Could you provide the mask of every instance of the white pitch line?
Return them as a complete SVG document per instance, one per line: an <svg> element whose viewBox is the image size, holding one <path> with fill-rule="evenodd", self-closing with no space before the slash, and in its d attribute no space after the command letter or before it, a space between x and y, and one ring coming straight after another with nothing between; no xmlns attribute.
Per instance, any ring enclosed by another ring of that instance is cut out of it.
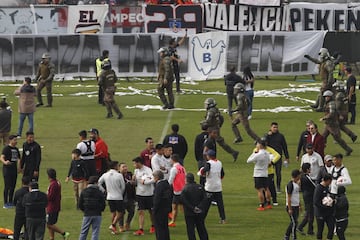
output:
<svg viewBox="0 0 360 240"><path fill-rule="evenodd" d="M174 111L170 110L165 123L161 136L159 140L159 142L162 142L167 133L171 119L172 119L173 112ZM174 105L176 106L178 97L178 95L175 95Z"/></svg>

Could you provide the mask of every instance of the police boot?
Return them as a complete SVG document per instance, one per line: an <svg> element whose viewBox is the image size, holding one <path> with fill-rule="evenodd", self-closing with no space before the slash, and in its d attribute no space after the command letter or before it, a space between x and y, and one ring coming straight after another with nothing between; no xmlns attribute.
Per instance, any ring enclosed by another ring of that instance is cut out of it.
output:
<svg viewBox="0 0 360 240"><path fill-rule="evenodd" d="M53 101L52 95L48 95L47 98L47 100L48 104L44 107L52 107L52 99Z"/></svg>
<svg viewBox="0 0 360 240"><path fill-rule="evenodd" d="M319 104L319 101L320 95L318 95L316 100L315 104L310 105L311 108L318 108Z"/></svg>
<svg viewBox="0 0 360 240"><path fill-rule="evenodd" d="M242 137L241 136L240 132L236 125L233 125L232 128L232 130L236 138L234 139L233 143L239 143L243 141Z"/></svg>
<svg viewBox="0 0 360 240"><path fill-rule="evenodd" d="M320 96L319 97L319 103L318 108L315 109L316 112L322 112L324 111L324 107L325 101L324 97Z"/></svg>

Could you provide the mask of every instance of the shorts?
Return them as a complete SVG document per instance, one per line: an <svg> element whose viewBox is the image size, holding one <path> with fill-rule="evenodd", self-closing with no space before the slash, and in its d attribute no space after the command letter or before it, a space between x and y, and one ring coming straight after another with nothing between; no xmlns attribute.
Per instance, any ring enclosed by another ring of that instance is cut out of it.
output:
<svg viewBox="0 0 360 240"><path fill-rule="evenodd" d="M173 204L182 204L181 199L181 195L175 195L174 193L172 201Z"/></svg>
<svg viewBox="0 0 360 240"><path fill-rule="evenodd" d="M46 216L46 221L48 225L55 225L57 223L58 219L59 212L55 212L53 213L48 213Z"/></svg>
<svg viewBox="0 0 360 240"><path fill-rule="evenodd" d="M258 189L263 188L267 188L268 186L268 181L267 177L254 177L255 188Z"/></svg>
<svg viewBox="0 0 360 240"><path fill-rule="evenodd" d="M153 206L153 196L142 196L136 195L136 199L138 204L138 210L151 210Z"/></svg>
<svg viewBox="0 0 360 240"><path fill-rule="evenodd" d="M124 211L124 207L123 200L108 200L108 204L110 209L110 212L122 212Z"/></svg>

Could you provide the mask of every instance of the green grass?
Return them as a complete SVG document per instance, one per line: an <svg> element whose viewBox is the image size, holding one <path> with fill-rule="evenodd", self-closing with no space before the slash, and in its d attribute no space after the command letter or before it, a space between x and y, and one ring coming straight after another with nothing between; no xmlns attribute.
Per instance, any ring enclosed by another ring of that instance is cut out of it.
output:
<svg viewBox="0 0 360 240"><path fill-rule="evenodd" d="M80 231L82 212L75 210L72 185L64 183L71 157L71 151L78 141L78 132L83 129L98 128L101 136L108 144L111 157L115 160L127 162L131 170L133 169L131 161L144 147L144 138L150 136L158 143L170 111L128 109L124 106L147 105L160 105L160 101L152 96L133 95L117 96L116 100L124 114L124 120L105 119L105 108L98 105L96 97L76 96L71 95L78 92L97 92L95 81L80 82L76 81L63 82L55 82L54 94L62 94L62 97L54 97L54 108L39 108L35 114L35 126L36 140L44 147L40 175L40 188L45 192L47 187L46 168L53 167L58 171L58 177L62 182L62 209L58 223L59 227L71 233L71 239L77 239ZM211 208L206 222L210 238L214 240L225 239L282 239L289 220L284 208L285 202L285 194L278 195L280 205L272 210L261 212L256 212L257 200L252 178L253 166L245 163L254 146L252 140L239 125L244 141L239 145L231 144L234 137L231 131L230 119L225 115L225 123L221 132L227 142L240 152L239 160L233 164L231 156L219 148L218 158L223 162L226 175L223 181L225 208L228 223L224 225L218 224L219 217L215 207ZM290 154L290 167L284 169L282 187L290 178L290 171L295 168L299 168L299 163L295 161L297 142L307 119L314 119L322 132L323 124L317 120L321 117L321 113L309 112L286 112L276 113L255 111L259 109L271 109L281 106L308 106L303 102L294 102L283 97L255 97L253 118L250 123L254 131L260 136L266 133L272 121L277 121L281 132L286 136ZM345 140L354 150L352 156L346 157L344 162L349 169L354 184L347 189L350 205L350 222L347 232L347 239L359 240L360 211L358 183L360 179L360 168L358 143L353 144L349 138L343 134ZM205 111L178 111L174 110L169 124L176 123L180 124L180 133L186 137L189 145L189 151L185 161L185 166L188 172L196 172L193 150L194 137L200 132L199 122L203 119ZM226 95L212 95L197 93L176 96L176 107L188 109L202 109L204 100L208 97L214 97L220 108L226 108ZM265 90L289 88L289 84L300 85L307 83L293 81L293 78L273 78L269 80L257 80L255 90ZM202 90L206 92L224 91L223 80L200 82L195 85L181 84L184 89ZM104 212L100 239L136 239L131 232L115 236L111 235L107 228L110 223L110 214L108 208ZM13 96L14 86L1 86L0 93L6 95L13 109L12 132L16 132L18 122L17 99ZM183 214L179 214L178 227L170 229L171 239L181 240L187 239ZM14 210L7 210L0 208L0 227L13 229ZM133 87L154 92L156 87L153 83L139 81L129 82L121 81L119 87ZM329 138L325 154L333 154L344 151ZM307 92L303 93L292 93L289 95L309 99L315 99L316 92ZM360 135L359 124L349 127ZM137 214L132 223L132 228L137 229ZM154 235L146 234L142 239L155 239ZM0 178L0 189L3 190L3 178ZM146 215L145 223L148 230L149 219ZM313 239L309 237L299 236L298 239ZM24 137L18 141L21 148ZM20 187L20 176L16 187ZM4 205L1 197L0 205ZM120 92L132 92L130 90Z"/></svg>

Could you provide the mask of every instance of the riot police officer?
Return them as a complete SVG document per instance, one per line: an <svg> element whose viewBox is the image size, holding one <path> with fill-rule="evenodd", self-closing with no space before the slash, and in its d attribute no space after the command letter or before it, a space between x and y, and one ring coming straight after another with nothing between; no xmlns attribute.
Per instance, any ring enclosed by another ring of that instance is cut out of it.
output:
<svg viewBox="0 0 360 240"><path fill-rule="evenodd" d="M236 161L239 154L239 152L233 149L227 144L226 144L224 139L220 134L220 129L224 121L224 119L219 110L216 106L216 102L214 98L208 98L204 101L206 112L205 121L204 119L203 124L207 124L207 125L209 129L211 128L218 129L218 137L217 135L216 141L226 152L230 153L233 157L234 162Z"/></svg>
<svg viewBox="0 0 360 240"><path fill-rule="evenodd" d="M332 135L334 139L346 152L346 156L349 156L352 152L353 151L346 143L341 137L338 118L338 114L336 110L336 107L335 102L333 99L333 92L329 90L326 90L323 94L324 99L325 97L325 102L326 104L324 110L325 113L324 117L320 118L320 121L324 121L325 123L325 127L324 131L322 135L323 135L325 139L330 134Z"/></svg>
<svg viewBox="0 0 360 240"><path fill-rule="evenodd" d="M237 125L241 122L248 135L256 141L260 139L256 134L250 127L248 119L248 113L249 99L246 97L245 92L245 88L244 84L240 83L236 83L234 87L234 95L236 99L237 105L236 110L232 111L237 113L235 117L232 122L232 129L234 133L236 138L235 137L234 143L239 143L243 141L242 137L241 137L239 129L238 130Z"/></svg>
<svg viewBox="0 0 360 240"><path fill-rule="evenodd" d="M55 73L55 65L51 62L51 58L49 54L45 52L42 56L42 60L39 64L37 73L36 78L38 84L37 89L37 95L38 103L35 107L39 107L43 105L42 97L41 92L44 87L46 87L47 97L47 105L44 107L52 107L53 98L52 95L52 83Z"/></svg>
<svg viewBox="0 0 360 240"><path fill-rule="evenodd" d="M106 118L111 118L113 117L112 110L114 110L118 117L116 118L120 119L124 116L123 115L115 101L114 97L115 91L116 89L115 84L117 81L117 77L115 73L112 69L111 62L109 61L104 61L102 65L103 70L99 77L99 83L98 81L99 86L101 86L104 92L104 102L107 110L107 114Z"/></svg>
<svg viewBox="0 0 360 240"><path fill-rule="evenodd" d="M158 50L158 52L160 55L159 71L158 76L158 91L159 97L163 104L163 109L173 109L174 107L174 102L173 87L172 87L174 79L174 74L172 62L170 57L170 53L168 49L164 47L163 47ZM168 99L166 98L165 93L165 89L166 89L168 97Z"/></svg>

